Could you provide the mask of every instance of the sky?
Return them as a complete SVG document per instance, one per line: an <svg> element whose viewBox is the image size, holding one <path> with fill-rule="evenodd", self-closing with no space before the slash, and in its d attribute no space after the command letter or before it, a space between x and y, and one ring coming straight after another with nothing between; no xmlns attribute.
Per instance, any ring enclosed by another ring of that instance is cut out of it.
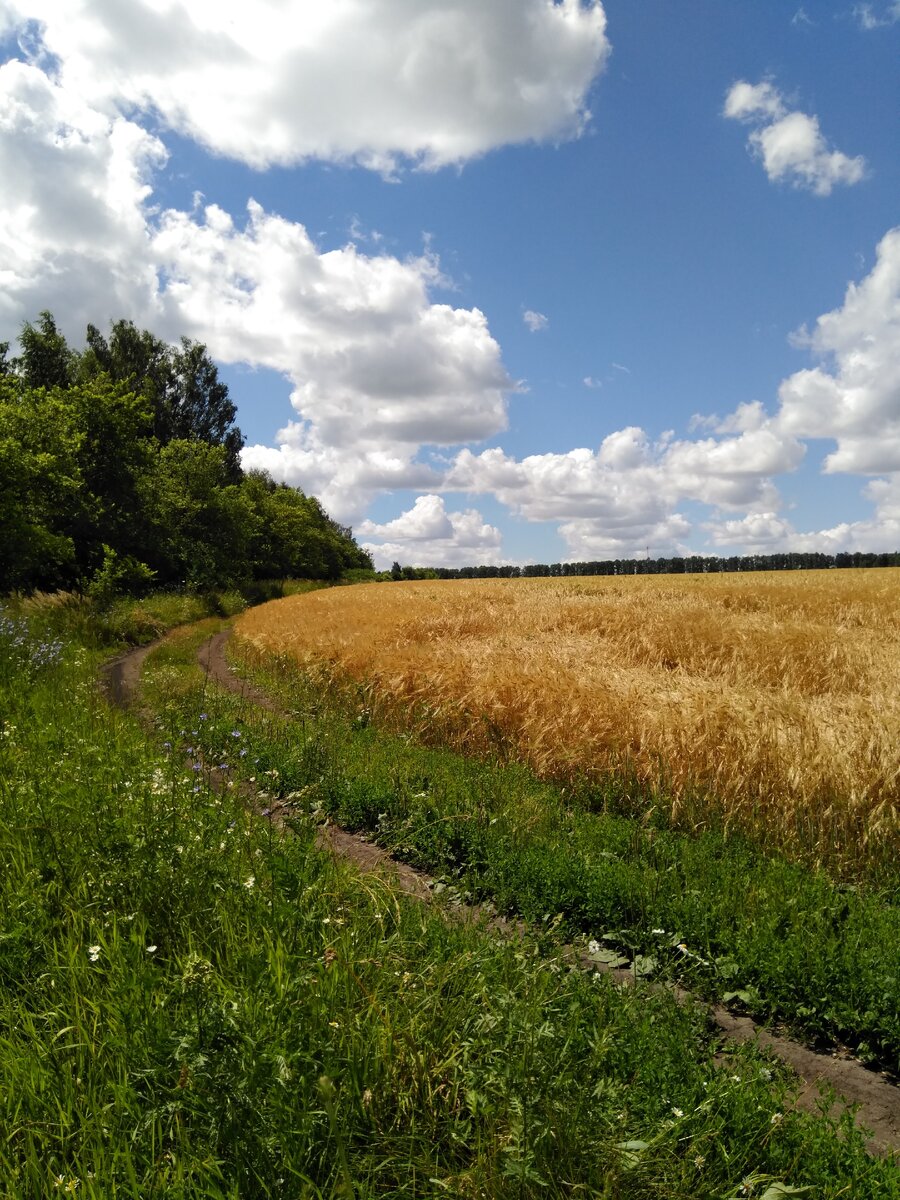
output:
<svg viewBox="0 0 900 1200"><path fill-rule="evenodd" d="M679 0L127 0L0 0L0 341L47 308L76 347L86 328L125 317L171 341L185 335L205 342L230 390L246 440L242 463L313 494L371 550L377 566L547 562L641 556L900 549L900 0Z"/></svg>

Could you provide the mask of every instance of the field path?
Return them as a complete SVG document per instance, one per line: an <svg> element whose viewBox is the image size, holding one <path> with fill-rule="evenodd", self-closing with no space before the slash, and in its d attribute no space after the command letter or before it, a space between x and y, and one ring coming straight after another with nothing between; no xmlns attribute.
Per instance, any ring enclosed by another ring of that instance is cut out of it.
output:
<svg viewBox="0 0 900 1200"><path fill-rule="evenodd" d="M762 1028L753 1019L714 1005L708 1009L714 1023L731 1043L754 1041L788 1065L802 1081L796 1106L812 1113L820 1109L819 1085L825 1084L833 1088L846 1106L858 1109L858 1122L872 1131L867 1148L876 1155L900 1154L900 1089L884 1075L871 1070L849 1055L816 1051ZM431 901L434 881L374 844L331 823L320 830L320 842L334 854L353 863L362 871L387 873L403 892L421 901ZM205 641L198 650L198 662L212 682L256 706L274 712L280 711L272 698L237 675L226 659L225 646L231 631L226 629ZM133 706L139 690L141 666L157 642L125 653L106 665L103 675L104 690L110 702L120 707ZM523 923L496 917L483 907L460 903L449 910L456 919L488 924L498 932L512 935L525 929ZM575 946L563 947L563 957L588 969L600 970L624 985L636 982L630 969L614 969L595 962ZM695 998L677 986L674 992L685 1001ZM276 804L269 818L282 825Z"/></svg>

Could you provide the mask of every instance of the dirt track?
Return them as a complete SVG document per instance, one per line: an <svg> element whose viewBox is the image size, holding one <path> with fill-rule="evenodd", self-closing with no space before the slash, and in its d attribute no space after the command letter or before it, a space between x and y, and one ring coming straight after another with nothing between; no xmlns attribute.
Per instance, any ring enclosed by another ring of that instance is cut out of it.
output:
<svg viewBox="0 0 900 1200"><path fill-rule="evenodd" d="M730 1042L755 1041L791 1067L803 1083L796 1104L807 1111L818 1111L820 1083L832 1086L847 1107L858 1107L858 1121L873 1132L868 1144L872 1154L900 1154L900 1090L883 1075L870 1070L854 1058L814 1051L789 1039L772 1034L748 1017L737 1016L722 1007L712 1006L709 1011L713 1020ZM402 891L420 900L431 901L433 882L428 876L399 861L374 844L331 824L322 829L321 840L333 853L354 862L362 871L381 871L390 874ZM198 661L212 681L257 707L278 711L271 698L236 675L227 662L224 649L230 630L207 639L198 652ZM137 694L142 664L152 647L141 647L110 662L104 672L104 687L111 702L123 708L133 703ZM489 923L497 929L511 934L523 928L521 924L488 916L482 908L460 905L450 911L460 919ZM604 968L586 957L574 947L567 947L564 956L593 969L603 970L623 985L635 982L630 970ZM688 994L677 988L677 993L687 1000Z"/></svg>

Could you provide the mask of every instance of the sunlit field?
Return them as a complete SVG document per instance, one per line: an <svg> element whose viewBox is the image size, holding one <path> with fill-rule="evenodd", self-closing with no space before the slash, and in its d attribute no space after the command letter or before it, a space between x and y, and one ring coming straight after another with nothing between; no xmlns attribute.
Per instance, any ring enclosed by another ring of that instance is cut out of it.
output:
<svg viewBox="0 0 900 1200"><path fill-rule="evenodd" d="M335 680L361 682L360 703L380 718L402 724L424 740L524 761L542 776L573 783L623 781L643 803L666 804L675 822L695 827L710 823L743 830L802 857L849 866L889 855L897 837L900 754L900 570L733 574L729 575L416 582L360 586L288 598L244 613L237 625L238 638L257 649L282 654Z"/></svg>

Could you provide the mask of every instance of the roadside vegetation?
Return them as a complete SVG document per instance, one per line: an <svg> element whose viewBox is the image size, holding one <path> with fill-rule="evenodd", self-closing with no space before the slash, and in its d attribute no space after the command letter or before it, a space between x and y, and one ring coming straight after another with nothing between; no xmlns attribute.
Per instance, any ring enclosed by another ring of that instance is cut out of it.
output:
<svg viewBox="0 0 900 1200"><path fill-rule="evenodd" d="M236 788L212 789L210 771L254 774L284 788L259 728L206 685L192 664L193 640L183 636L155 657L148 699L160 704L160 724L150 735L97 696L94 655L73 642L59 613L33 614L28 622L4 610L0 623L0 838L5 869L0 884L0 1125L0 1175L5 1195L39 1199L65 1193L93 1197L443 1196L774 1197L792 1194L886 1198L897 1194L897 1166L869 1157L851 1123L795 1113L787 1073L749 1047L719 1058L704 1013L663 991L621 990L604 978L567 969L548 936L502 942L395 894L388 883L341 868L314 846L315 822L298 803L287 836L248 809ZM307 713L306 741L298 751L321 770L334 746Z"/></svg>

